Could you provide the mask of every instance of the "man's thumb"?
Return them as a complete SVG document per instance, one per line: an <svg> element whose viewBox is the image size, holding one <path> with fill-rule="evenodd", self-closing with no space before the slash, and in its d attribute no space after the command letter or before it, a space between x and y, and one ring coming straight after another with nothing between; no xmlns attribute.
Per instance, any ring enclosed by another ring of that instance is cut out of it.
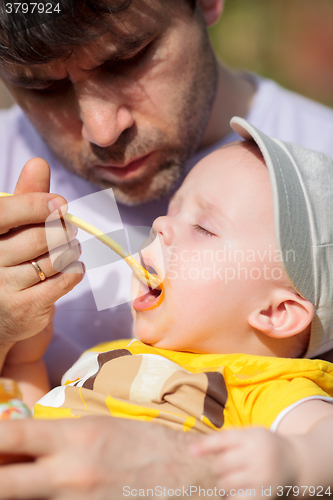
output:
<svg viewBox="0 0 333 500"><path fill-rule="evenodd" d="M20 194L34 192L49 192L50 188L50 168L48 164L44 159L40 158L33 158L28 161L24 166L17 182L14 194Z"/></svg>

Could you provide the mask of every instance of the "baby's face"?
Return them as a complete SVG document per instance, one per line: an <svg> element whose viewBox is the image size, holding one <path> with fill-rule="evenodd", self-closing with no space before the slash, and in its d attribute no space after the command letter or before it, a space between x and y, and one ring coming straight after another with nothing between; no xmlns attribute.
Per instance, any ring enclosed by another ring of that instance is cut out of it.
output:
<svg viewBox="0 0 333 500"><path fill-rule="evenodd" d="M264 305L267 291L283 274L275 244L272 195L267 169L260 157L243 146L235 145L216 151L202 160L189 174L171 201L167 215L156 219L153 226L158 235L154 243L142 252L147 266L151 266L159 273L165 268L164 300L151 296L141 297L146 292L138 281L134 297L141 296L133 301L134 335L144 342L161 348L205 353L251 352L249 329L247 319L251 311ZM159 251L158 247L162 249L163 261Z"/></svg>

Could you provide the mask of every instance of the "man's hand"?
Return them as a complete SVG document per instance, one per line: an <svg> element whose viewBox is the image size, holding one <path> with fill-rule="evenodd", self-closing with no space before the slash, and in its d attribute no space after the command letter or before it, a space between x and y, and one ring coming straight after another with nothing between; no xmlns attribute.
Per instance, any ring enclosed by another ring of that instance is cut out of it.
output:
<svg viewBox="0 0 333 500"><path fill-rule="evenodd" d="M188 496L190 487L215 488L209 472L208 461L192 457L188 451L195 438L194 434L176 432L158 425L129 420L98 416L75 419L10 421L0 422L0 453L13 453L22 454L35 458L35 462L9 465L0 468L0 499L96 500L122 500L127 497L139 496L139 490L158 487L165 488L166 499L168 490L180 489L182 498ZM129 495L128 491L136 490L136 494ZM200 497L192 493L192 500ZM187 495L183 493L183 488L187 489Z"/></svg>
<svg viewBox="0 0 333 500"><path fill-rule="evenodd" d="M289 439L272 433L265 428L254 428L224 431L212 434L196 443L192 448L193 455L199 457L212 454L213 471L218 478L217 483L218 487L226 491L226 495L238 500L243 497L246 490L252 491L252 497L255 489L255 498L265 498L262 492L267 489L271 491L272 499L277 495L279 485L298 485L299 471L298 455ZM243 493L236 494L240 489Z"/></svg>
<svg viewBox="0 0 333 500"><path fill-rule="evenodd" d="M49 323L52 317L52 307L55 301L71 289L83 279L82 265L78 261L80 250L75 238L75 230L72 226L68 227L67 235L59 226L51 229L52 250L59 254L57 270L53 268L49 255L50 239L46 237L45 220L59 207L64 214L66 210L66 201L59 196L48 193L50 176L48 164L44 160L36 158L27 163L23 169L15 190L15 196L0 198L0 358L5 356L5 352L16 342L30 337L42 331ZM48 279L42 282L31 263L32 260L36 261Z"/></svg>

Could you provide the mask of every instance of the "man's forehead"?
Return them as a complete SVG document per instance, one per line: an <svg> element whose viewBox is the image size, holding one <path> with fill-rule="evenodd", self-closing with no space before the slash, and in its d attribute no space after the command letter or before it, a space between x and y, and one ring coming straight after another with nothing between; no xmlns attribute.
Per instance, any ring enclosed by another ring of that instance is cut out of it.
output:
<svg viewBox="0 0 333 500"><path fill-rule="evenodd" d="M65 69L66 66L75 66L77 71L84 73L92 72L102 65L106 63L129 57L152 39L155 35L155 31L146 31L137 36L132 34L124 38L117 44L111 43L105 44L101 37L97 43L91 44L85 47L81 47L74 51L70 58L59 60L44 64L38 65L4 64L0 69L1 75L12 83L24 87L34 86L39 83L44 84L46 79L63 79L69 77ZM98 50L99 45L103 45L103 50Z"/></svg>
<svg viewBox="0 0 333 500"><path fill-rule="evenodd" d="M27 65L3 62L0 67L1 72L3 77L19 85L29 86L30 80L58 71L60 67L68 65L76 65L80 71L92 71L105 62L129 57L146 43L163 31L167 21L167 17L162 15L163 10L153 9L151 4L157 2L153 0L134 0L126 10L110 17L110 24L105 33L86 45L73 47L69 56L68 49L64 48L65 57L43 64L35 64ZM60 77L65 78L66 74Z"/></svg>

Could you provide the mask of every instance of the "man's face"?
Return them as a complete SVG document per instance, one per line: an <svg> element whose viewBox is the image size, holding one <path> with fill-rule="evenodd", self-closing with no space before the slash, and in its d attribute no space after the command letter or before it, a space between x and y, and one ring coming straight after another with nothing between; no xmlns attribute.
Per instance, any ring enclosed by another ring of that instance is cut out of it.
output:
<svg viewBox="0 0 333 500"><path fill-rule="evenodd" d="M193 168L170 202L167 216L157 218L153 226L159 236L142 252L145 265L153 268L161 278L165 275L162 301L135 279L133 285L133 300L134 335L144 342L166 349L208 353L223 353L244 352L256 354L259 347L248 323L248 318L252 311L266 308L270 293L277 287L289 285L282 269L275 243L272 194L267 169L262 160L242 146L232 146L215 152L205 158Z"/></svg>
<svg viewBox="0 0 333 500"><path fill-rule="evenodd" d="M133 0L129 8L123 12L110 16L110 31L89 45L75 48L68 59L40 65L4 65L1 70L2 77L12 94L58 159L67 169L104 188L112 187L119 202L136 204L160 197L179 179L184 163L198 147L207 123L215 94L217 75L216 64L200 14L192 12L187 2L178 0Z"/></svg>

